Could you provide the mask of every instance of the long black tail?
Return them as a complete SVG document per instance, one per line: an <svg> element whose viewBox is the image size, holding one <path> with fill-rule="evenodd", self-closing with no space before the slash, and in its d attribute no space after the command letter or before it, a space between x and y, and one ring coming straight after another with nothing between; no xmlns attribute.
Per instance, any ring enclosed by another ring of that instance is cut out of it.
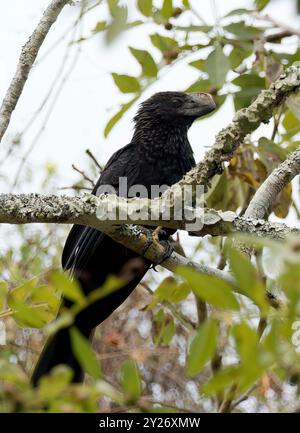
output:
<svg viewBox="0 0 300 433"><path fill-rule="evenodd" d="M43 376L49 373L52 368L60 364L64 364L72 368L73 372L72 382L81 382L83 379L83 371L72 351L70 333L69 327L60 330L47 341L33 372L31 379L32 385L37 386L39 379ZM85 336L89 338L89 335Z"/></svg>
<svg viewBox="0 0 300 433"><path fill-rule="evenodd" d="M114 274L124 279L124 286L91 304L76 316L73 324L86 338L90 337L95 327L101 323L116 309L121 305L137 285L147 271L150 265L149 261L137 255L133 252L118 244L108 237L93 229L74 226L70 234L64 250L63 259L63 269L72 269L74 277L78 279L84 293L87 294L102 286L108 276ZM36 365L31 380L35 386L40 378L57 365L66 364L74 370L73 382L80 382L83 378L83 371L72 351L70 328L68 327L60 330L47 341ZM69 302L63 299L63 307L68 306ZM78 237L80 241L80 247L78 251Z"/></svg>

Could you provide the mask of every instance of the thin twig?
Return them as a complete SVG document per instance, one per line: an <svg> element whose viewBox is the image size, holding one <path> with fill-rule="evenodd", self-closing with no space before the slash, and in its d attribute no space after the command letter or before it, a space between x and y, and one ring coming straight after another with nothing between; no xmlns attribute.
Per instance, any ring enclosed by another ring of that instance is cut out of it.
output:
<svg viewBox="0 0 300 433"><path fill-rule="evenodd" d="M232 410L238 406L241 403L248 399L250 395L258 386L259 385L255 384L244 394L240 397L234 402L232 403L231 408Z"/></svg>
<svg viewBox="0 0 300 433"><path fill-rule="evenodd" d="M25 154L22 158L18 168L16 174L13 184L14 189L18 183L23 168L30 154L33 150L46 128L47 123L49 119L58 100L58 98L67 80L73 71L76 64L78 60L81 50L81 46L79 44L75 53L71 64L69 68L58 87L55 95L54 95L52 103L49 108L45 116L43 123L39 129L28 149Z"/></svg>
<svg viewBox="0 0 300 433"><path fill-rule="evenodd" d="M77 167L73 164L72 165L72 169L80 174L83 178L84 179L90 183L94 187L95 185L94 180L87 176L85 172Z"/></svg>
<svg viewBox="0 0 300 433"><path fill-rule="evenodd" d="M22 49L16 71L4 98L0 110L0 143L7 129L13 112L21 95L31 69L37 56L41 46L50 29L57 19L62 10L66 4L70 4L70 0L53 0L45 11L40 21L32 34Z"/></svg>
<svg viewBox="0 0 300 433"><path fill-rule="evenodd" d="M103 169L103 168L97 160L95 156L93 154L89 149L86 149L86 153L92 160L99 169L101 173Z"/></svg>
<svg viewBox="0 0 300 433"><path fill-rule="evenodd" d="M87 8L82 7L82 10L79 15L76 19L68 28L64 30L63 34L59 37L57 39L42 56L39 57L36 62L35 65L37 65L41 63L67 36L72 29L77 26L77 25L81 19L81 18L100 5L103 1L104 0L97 0L96 3ZM84 7L84 3L83 1L83 5Z"/></svg>

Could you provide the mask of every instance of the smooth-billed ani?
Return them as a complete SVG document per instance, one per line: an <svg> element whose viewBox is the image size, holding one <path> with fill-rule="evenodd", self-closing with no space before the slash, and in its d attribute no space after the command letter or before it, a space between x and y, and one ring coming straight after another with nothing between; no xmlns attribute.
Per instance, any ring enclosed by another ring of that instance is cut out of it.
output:
<svg viewBox="0 0 300 433"><path fill-rule="evenodd" d="M193 153L188 138L187 133L194 120L214 110L215 104L211 96L205 93L159 92L142 103L134 119L135 125L134 134L130 143L116 152L109 160L93 191L95 195L103 185L112 185L118 194L119 177L127 178L128 189L133 185L144 185L150 194L151 185L172 185L181 179L195 164ZM86 338L90 336L94 328L106 319L128 296L141 280L151 265L149 261L114 241L108 236L93 228L76 225L70 231L63 251L62 265L65 270L71 269L86 294L101 286L109 275L116 275L124 279L124 287L97 301L83 310L75 317L74 324ZM81 381L84 373L72 352L69 327L60 330L47 342L33 373L32 381L35 385L40 378L58 364L66 364L74 370L73 382ZM63 306L68 305L67 301L63 299Z"/></svg>

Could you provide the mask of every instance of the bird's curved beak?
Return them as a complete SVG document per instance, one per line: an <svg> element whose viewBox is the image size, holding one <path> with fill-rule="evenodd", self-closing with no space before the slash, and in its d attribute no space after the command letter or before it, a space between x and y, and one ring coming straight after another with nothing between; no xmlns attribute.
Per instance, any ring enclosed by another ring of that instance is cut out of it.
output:
<svg viewBox="0 0 300 433"><path fill-rule="evenodd" d="M200 92L198 93L193 93L189 95L193 98L194 102L197 102L199 109L199 116L202 116L211 112L217 108L216 104L211 94Z"/></svg>

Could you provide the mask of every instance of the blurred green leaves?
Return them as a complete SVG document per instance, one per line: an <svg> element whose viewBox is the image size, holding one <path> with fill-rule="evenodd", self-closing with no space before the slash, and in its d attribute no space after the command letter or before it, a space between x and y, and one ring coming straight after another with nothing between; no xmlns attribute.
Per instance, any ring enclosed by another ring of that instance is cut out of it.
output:
<svg viewBox="0 0 300 433"><path fill-rule="evenodd" d="M10 291L7 296L7 304L10 309L3 312L3 316L7 315L11 315L20 327L26 327L41 328L51 320L53 319L57 311L59 303L59 299L51 287L46 285L40 285L38 279L34 278L15 288Z"/></svg>
<svg viewBox="0 0 300 433"><path fill-rule="evenodd" d="M223 309L235 310L239 310L239 304L229 284L224 281L212 276L206 274L202 274L191 268L183 267L178 267L176 271L178 275L184 278L186 282L190 285L195 295L201 299L207 302L216 307Z"/></svg>
<svg viewBox="0 0 300 433"><path fill-rule="evenodd" d="M163 0L163 5L161 11L162 17L166 20L168 20L173 14L173 0Z"/></svg>
<svg viewBox="0 0 300 433"><path fill-rule="evenodd" d="M153 58L149 52L144 50L139 50L132 47L130 47L130 50L133 56L134 56L141 66L143 75L147 77L156 77L158 72L158 69L155 62Z"/></svg>
<svg viewBox="0 0 300 433"><path fill-rule="evenodd" d="M252 300L260 309L264 314L268 308L268 305L266 299L265 288L263 283L257 271L248 258L243 254L239 252L235 249L231 248L229 252L229 256L231 269L237 281L238 285L240 291Z"/></svg>
<svg viewBox="0 0 300 433"><path fill-rule="evenodd" d="M214 49L208 56L205 62L204 70L208 73L211 83L215 85L216 87L221 88L225 82L227 74L230 68L229 58L225 55L221 46L217 45Z"/></svg>
<svg viewBox="0 0 300 433"><path fill-rule="evenodd" d="M82 368L96 380L101 378L101 371L100 364L97 359L95 354L91 347L89 341L79 332L77 328L73 327L70 330L72 350Z"/></svg>
<svg viewBox="0 0 300 433"><path fill-rule="evenodd" d="M120 109L108 122L105 128L104 133L104 135L106 138L114 126L123 116L130 107L135 103L138 98L138 96L136 96L127 103L122 105Z"/></svg>
<svg viewBox="0 0 300 433"><path fill-rule="evenodd" d="M141 383L139 372L136 362L134 360L128 359L123 362L121 366L120 375L120 381L122 389L126 395L126 399L130 402L133 403L140 397L142 388Z"/></svg>
<svg viewBox="0 0 300 433"><path fill-rule="evenodd" d="M152 0L137 0L137 6L139 10L144 16L149 17L151 16L152 12Z"/></svg>
<svg viewBox="0 0 300 433"><path fill-rule="evenodd" d="M158 302L168 301L174 304L178 303L186 299L189 294L191 289L187 284L178 282L175 278L170 276L166 278L160 283L156 289L153 294L154 300L149 304L148 309L152 309Z"/></svg>
<svg viewBox="0 0 300 433"><path fill-rule="evenodd" d="M122 93L135 93L140 91L140 85L138 80L134 77L127 75L122 74L112 73L112 76L116 85Z"/></svg>
<svg viewBox="0 0 300 433"><path fill-rule="evenodd" d="M210 319L205 321L204 325L201 325L197 333L193 338L190 345L187 357L186 364L186 371L188 375L192 377L200 373L207 363L207 362L211 360L215 354L217 346L218 330L218 325L216 321Z"/></svg>
<svg viewBox="0 0 300 433"><path fill-rule="evenodd" d="M265 80L256 74L245 74L238 77L232 80L233 84L240 87L240 90L234 94L234 101L236 110L249 106L253 100L259 93L263 89L265 88Z"/></svg>
<svg viewBox="0 0 300 433"><path fill-rule="evenodd" d="M224 29L228 32L233 34L240 39L245 40L247 40L257 38L262 34L263 30L263 29L257 27L251 26L247 26L243 20L239 22L232 23L224 27Z"/></svg>
<svg viewBox="0 0 300 433"><path fill-rule="evenodd" d="M171 314L165 313L163 309L161 309L153 316L153 340L156 345L166 346L170 344L175 332L176 328L173 316Z"/></svg>
<svg viewBox="0 0 300 433"><path fill-rule="evenodd" d="M75 279L71 279L67 274L60 271L55 271L50 274L49 279L50 281L56 289L62 291L63 295L68 299L76 303L85 303L85 297L78 283Z"/></svg>

